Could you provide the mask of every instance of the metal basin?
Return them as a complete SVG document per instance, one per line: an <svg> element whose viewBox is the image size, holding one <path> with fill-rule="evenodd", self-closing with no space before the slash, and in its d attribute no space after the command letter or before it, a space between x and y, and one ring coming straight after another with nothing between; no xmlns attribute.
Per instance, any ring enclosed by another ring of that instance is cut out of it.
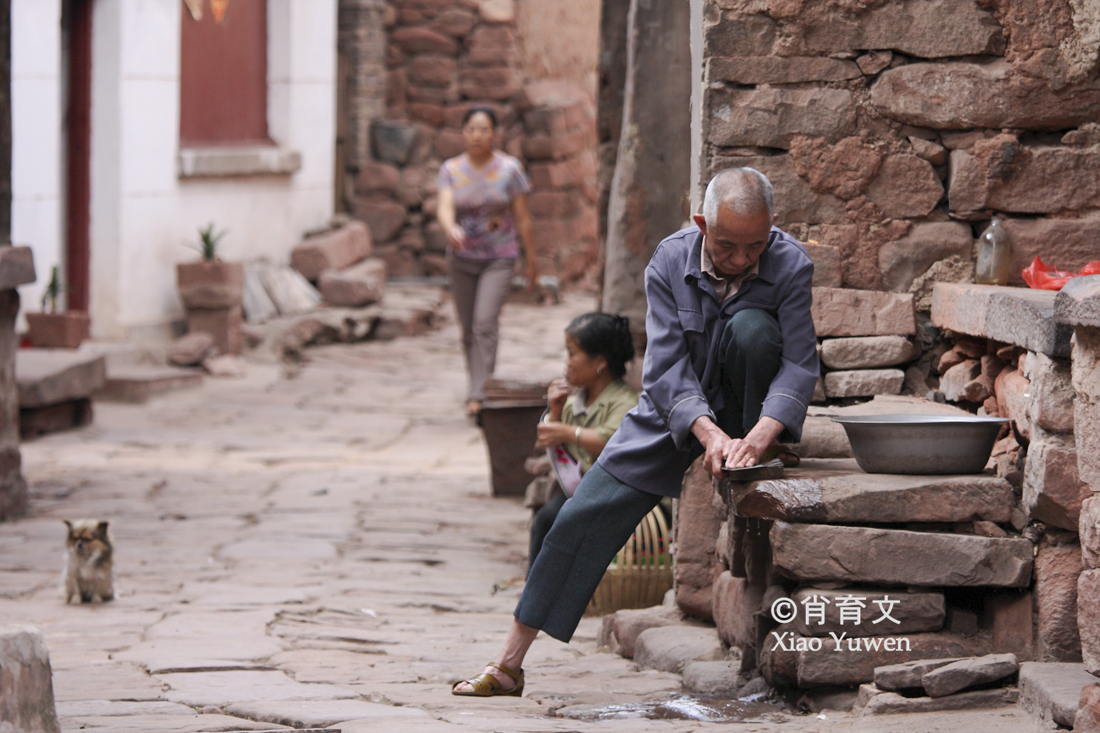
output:
<svg viewBox="0 0 1100 733"><path fill-rule="evenodd" d="M858 464L867 473L914 474L965 474L982 472L989 459L997 434L1008 419L990 417L901 414L831 417L833 421L843 426Z"/></svg>

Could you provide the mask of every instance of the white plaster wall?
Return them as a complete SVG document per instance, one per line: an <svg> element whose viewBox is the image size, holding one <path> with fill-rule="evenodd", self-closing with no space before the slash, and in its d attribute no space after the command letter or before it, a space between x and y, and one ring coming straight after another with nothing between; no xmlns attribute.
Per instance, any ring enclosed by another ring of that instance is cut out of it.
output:
<svg viewBox="0 0 1100 733"><path fill-rule="evenodd" d="M324 225L332 215L335 115L336 0L269 0L269 131L275 143L301 152L302 168L290 176L179 180L178 176L180 3L161 0L97 0L94 22L93 100L92 311L93 338L132 339L168 336L168 326L183 315L175 287L175 264L196 258L197 229L211 222L228 233L221 245L224 259L287 261L290 250L305 231Z"/></svg>
<svg viewBox="0 0 1100 733"><path fill-rule="evenodd" d="M38 282L20 288L22 311L37 311L53 265L58 265L63 276L63 180L61 56L61 0L11 0L12 41L11 47L12 153L12 239L14 244L32 246Z"/></svg>

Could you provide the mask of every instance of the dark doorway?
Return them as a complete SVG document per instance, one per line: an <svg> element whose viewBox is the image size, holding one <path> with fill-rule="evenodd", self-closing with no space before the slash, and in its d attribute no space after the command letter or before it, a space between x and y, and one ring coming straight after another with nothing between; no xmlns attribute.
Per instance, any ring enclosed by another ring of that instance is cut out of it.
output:
<svg viewBox="0 0 1100 733"><path fill-rule="evenodd" d="M90 260L90 168L91 128L92 0L66 0L63 7L63 51L66 55L66 74L65 149L66 162L65 201L65 302L69 310L87 310L89 305Z"/></svg>

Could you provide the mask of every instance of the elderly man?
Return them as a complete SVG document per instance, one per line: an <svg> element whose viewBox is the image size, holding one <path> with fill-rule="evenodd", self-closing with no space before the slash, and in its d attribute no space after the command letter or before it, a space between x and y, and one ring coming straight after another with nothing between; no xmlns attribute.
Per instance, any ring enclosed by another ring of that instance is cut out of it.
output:
<svg viewBox="0 0 1100 733"><path fill-rule="evenodd" d="M663 496L678 496L686 469L702 453L708 473L718 477L724 467L753 466L778 439L797 443L819 371L815 334L810 313L813 264L799 242L773 226L775 220L773 187L764 175L748 167L722 171L709 183L696 225L662 240L646 269L647 343L643 371L643 394L560 513L532 567L502 652L480 675L454 685L453 694L479 696L523 694L522 660L539 630L568 642L609 563L639 523Z"/></svg>

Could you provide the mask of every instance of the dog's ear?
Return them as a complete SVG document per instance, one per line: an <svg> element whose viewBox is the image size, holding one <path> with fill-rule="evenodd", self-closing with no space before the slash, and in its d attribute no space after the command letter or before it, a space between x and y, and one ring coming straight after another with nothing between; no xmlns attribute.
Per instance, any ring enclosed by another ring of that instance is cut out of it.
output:
<svg viewBox="0 0 1100 733"><path fill-rule="evenodd" d="M72 528L72 524L69 520L65 519L67 520L62 520L66 526L70 535L72 534L73 526Z"/></svg>
<svg viewBox="0 0 1100 733"><path fill-rule="evenodd" d="M100 538L105 540L107 537L108 525L108 521L100 521L97 526L96 535Z"/></svg>

